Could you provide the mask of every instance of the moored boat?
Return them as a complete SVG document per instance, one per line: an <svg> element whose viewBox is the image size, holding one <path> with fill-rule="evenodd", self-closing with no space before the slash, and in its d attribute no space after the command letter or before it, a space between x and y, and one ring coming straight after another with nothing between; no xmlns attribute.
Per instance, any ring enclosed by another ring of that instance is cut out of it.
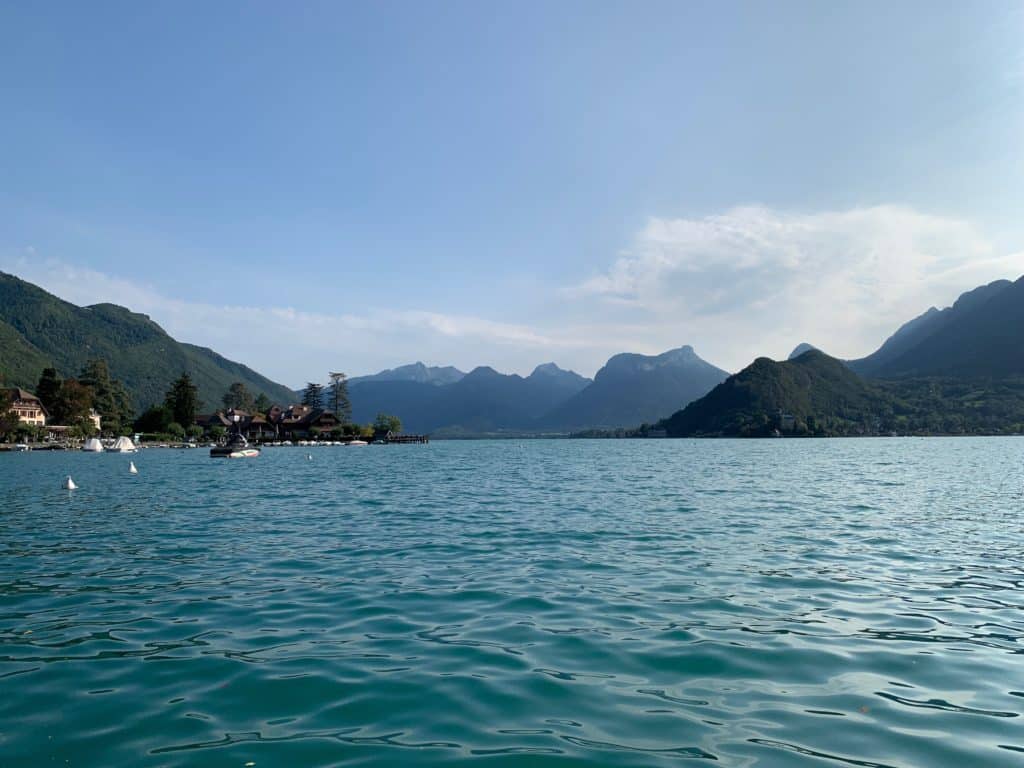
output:
<svg viewBox="0 0 1024 768"><path fill-rule="evenodd" d="M82 450L86 452L102 452L104 448L100 440L94 437L87 439L83 446Z"/></svg>
<svg viewBox="0 0 1024 768"><path fill-rule="evenodd" d="M237 433L231 437L226 445L211 447L210 454L211 457L231 458L250 458L260 456L260 450L256 448L250 447L244 436Z"/></svg>

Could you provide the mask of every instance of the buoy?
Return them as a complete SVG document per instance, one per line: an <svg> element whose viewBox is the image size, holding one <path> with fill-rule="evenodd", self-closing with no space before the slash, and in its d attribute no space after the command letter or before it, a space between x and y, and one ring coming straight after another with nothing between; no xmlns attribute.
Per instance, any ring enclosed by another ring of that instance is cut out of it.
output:
<svg viewBox="0 0 1024 768"><path fill-rule="evenodd" d="M77 486L69 474L64 482L63 488L67 490L73 490L77 488Z"/></svg>
<svg viewBox="0 0 1024 768"><path fill-rule="evenodd" d="M129 472L131 474L138 474L138 470L135 466L133 461L130 461Z"/></svg>
<svg viewBox="0 0 1024 768"><path fill-rule="evenodd" d="M307 454L307 460L312 460L312 454Z"/></svg>

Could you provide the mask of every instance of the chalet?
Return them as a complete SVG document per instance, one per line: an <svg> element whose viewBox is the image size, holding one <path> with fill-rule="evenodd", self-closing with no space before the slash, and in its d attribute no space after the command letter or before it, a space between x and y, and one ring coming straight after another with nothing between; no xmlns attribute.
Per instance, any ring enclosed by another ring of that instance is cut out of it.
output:
<svg viewBox="0 0 1024 768"><path fill-rule="evenodd" d="M229 409L225 411L218 411L212 414L197 415L196 424L205 430L209 430L215 427L220 427L229 432L239 431L248 439L263 440L275 436L275 430L264 415L260 413L251 414L238 409Z"/></svg>
<svg viewBox="0 0 1024 768"><path fill-rule="evenodd" d="M280 425L280 432L282 436L288 438L297 437L301 438L310 436L317 433L324 433L343 428L340 420L333 412L322 409L311 409L304 407L307 412L300 418L284 421Z"/></svg>
<svg viewBox="0 0 1024 768"><path fill-rule="evenodd" d="M334 413L323 409L314 409L308 406L295 404L283 409L278 406L273 406L267 414L268 422L273 428L276 435L281 439L303 438L308 436L313 432L328 432L335 429L340 429L342 425L340 421Z"/></svg>
<svg viewBox="0 0 1024 768"><path fill-rule="evenodd" d="M315 409L302 405L291 405L286 408L274 404L265 414L257 413L251 414L242 410L234 409L196 416L196 424L206 430L219 426L229 432L239 431L248 439L258 441L276 439L299 439L308 437L312 434L328 432L342 428L341 422L333 412L322 409Z"/></svg>
<svg viewBox="0 0 1024 768"><path fill-rule="evenodd" d="M10 411L17 416L19 423L30 426L45 426L49 415L42 403L36 396L20 388L10 388L7 392L11 400Z"/></svg>

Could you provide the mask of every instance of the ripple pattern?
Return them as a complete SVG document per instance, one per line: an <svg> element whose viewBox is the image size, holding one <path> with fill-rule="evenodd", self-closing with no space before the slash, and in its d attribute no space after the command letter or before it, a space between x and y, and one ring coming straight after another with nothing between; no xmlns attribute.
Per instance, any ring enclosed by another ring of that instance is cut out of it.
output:
<svg viewBox="0 0 1024 768"><path fill-rule="evenodd" d="M1017 766L1024 751L1024 472L1019 439L743 440L739 441L488 441L320 450L269 449L254 462L214 462L199 451L146 450L135 458L141 474L130 477L124 457L66 453L0 455L0 766L446 765L537 766L716 764L730 766ZM67 473L81 486L72 493L59 488Z"/></svg>

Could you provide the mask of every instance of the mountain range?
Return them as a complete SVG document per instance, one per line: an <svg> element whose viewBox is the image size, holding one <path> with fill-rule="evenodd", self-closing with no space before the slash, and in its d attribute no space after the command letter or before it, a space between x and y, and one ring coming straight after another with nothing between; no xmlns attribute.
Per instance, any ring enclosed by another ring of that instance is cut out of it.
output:
<svg viewBox="0 0 1024 768"><path fill-rule="evenodd" d="M998 280L962 294L952 306L939 311L934 307L903 325L872 355L848 363L854 371L873 378L899 378L929 376L977 377L1000 377L1024 375L1024 276L1016 281Z"/></svg>
<svg viewBox="0 0 1024 768"><path fill-rule="evenodd" d="M589 429L627 428L660 421L671 434L758 434L778 412L787 412L812 434L862 433L867 418L900 429L943 431L997 429L1024 413L1024 280L1000 280L964 293L947 309L932 308L904 324L872 354L858 360L838 361L808 344L800 344L784 363L760 358L735 376L701 359L689 345L657 355L619 354L609 359L592 380L547 362L525 377L479 366L467 374L454 367L429 367L420 362L349 380L355 421L367 424L380 412L399 415L408 431L448 435L564 433ZM138 410L161 400L171 380L188 370L207 408L214 407L235 380L281 404L296 400L294 391L206 348L176 341L148 317L110 303L77 307L11 275L0 273L0 373L7 384L33 389L43 367L53 365L62 376L74 376L90 358L105 358L113 375L126 385Z"/></svg>
<svg viewBox="0 0 1024 768"><path fill-rule="evenodd" d="M452 435L511 432L530 433L555 433L587 428L615 428L656 421L703 394L727 377L728 373L700 359L689 345L658 355L622 354L612 357L591 380L549 362L539 366L527 377L502 374L489 367L479 367L450 384L439 384L423 373L434 370L418 364L394 370L408 372L400 379L390 370L374 376L352 379L350 391L356 421L371 421L379 411L397 415L409 431Z"/></svg>

